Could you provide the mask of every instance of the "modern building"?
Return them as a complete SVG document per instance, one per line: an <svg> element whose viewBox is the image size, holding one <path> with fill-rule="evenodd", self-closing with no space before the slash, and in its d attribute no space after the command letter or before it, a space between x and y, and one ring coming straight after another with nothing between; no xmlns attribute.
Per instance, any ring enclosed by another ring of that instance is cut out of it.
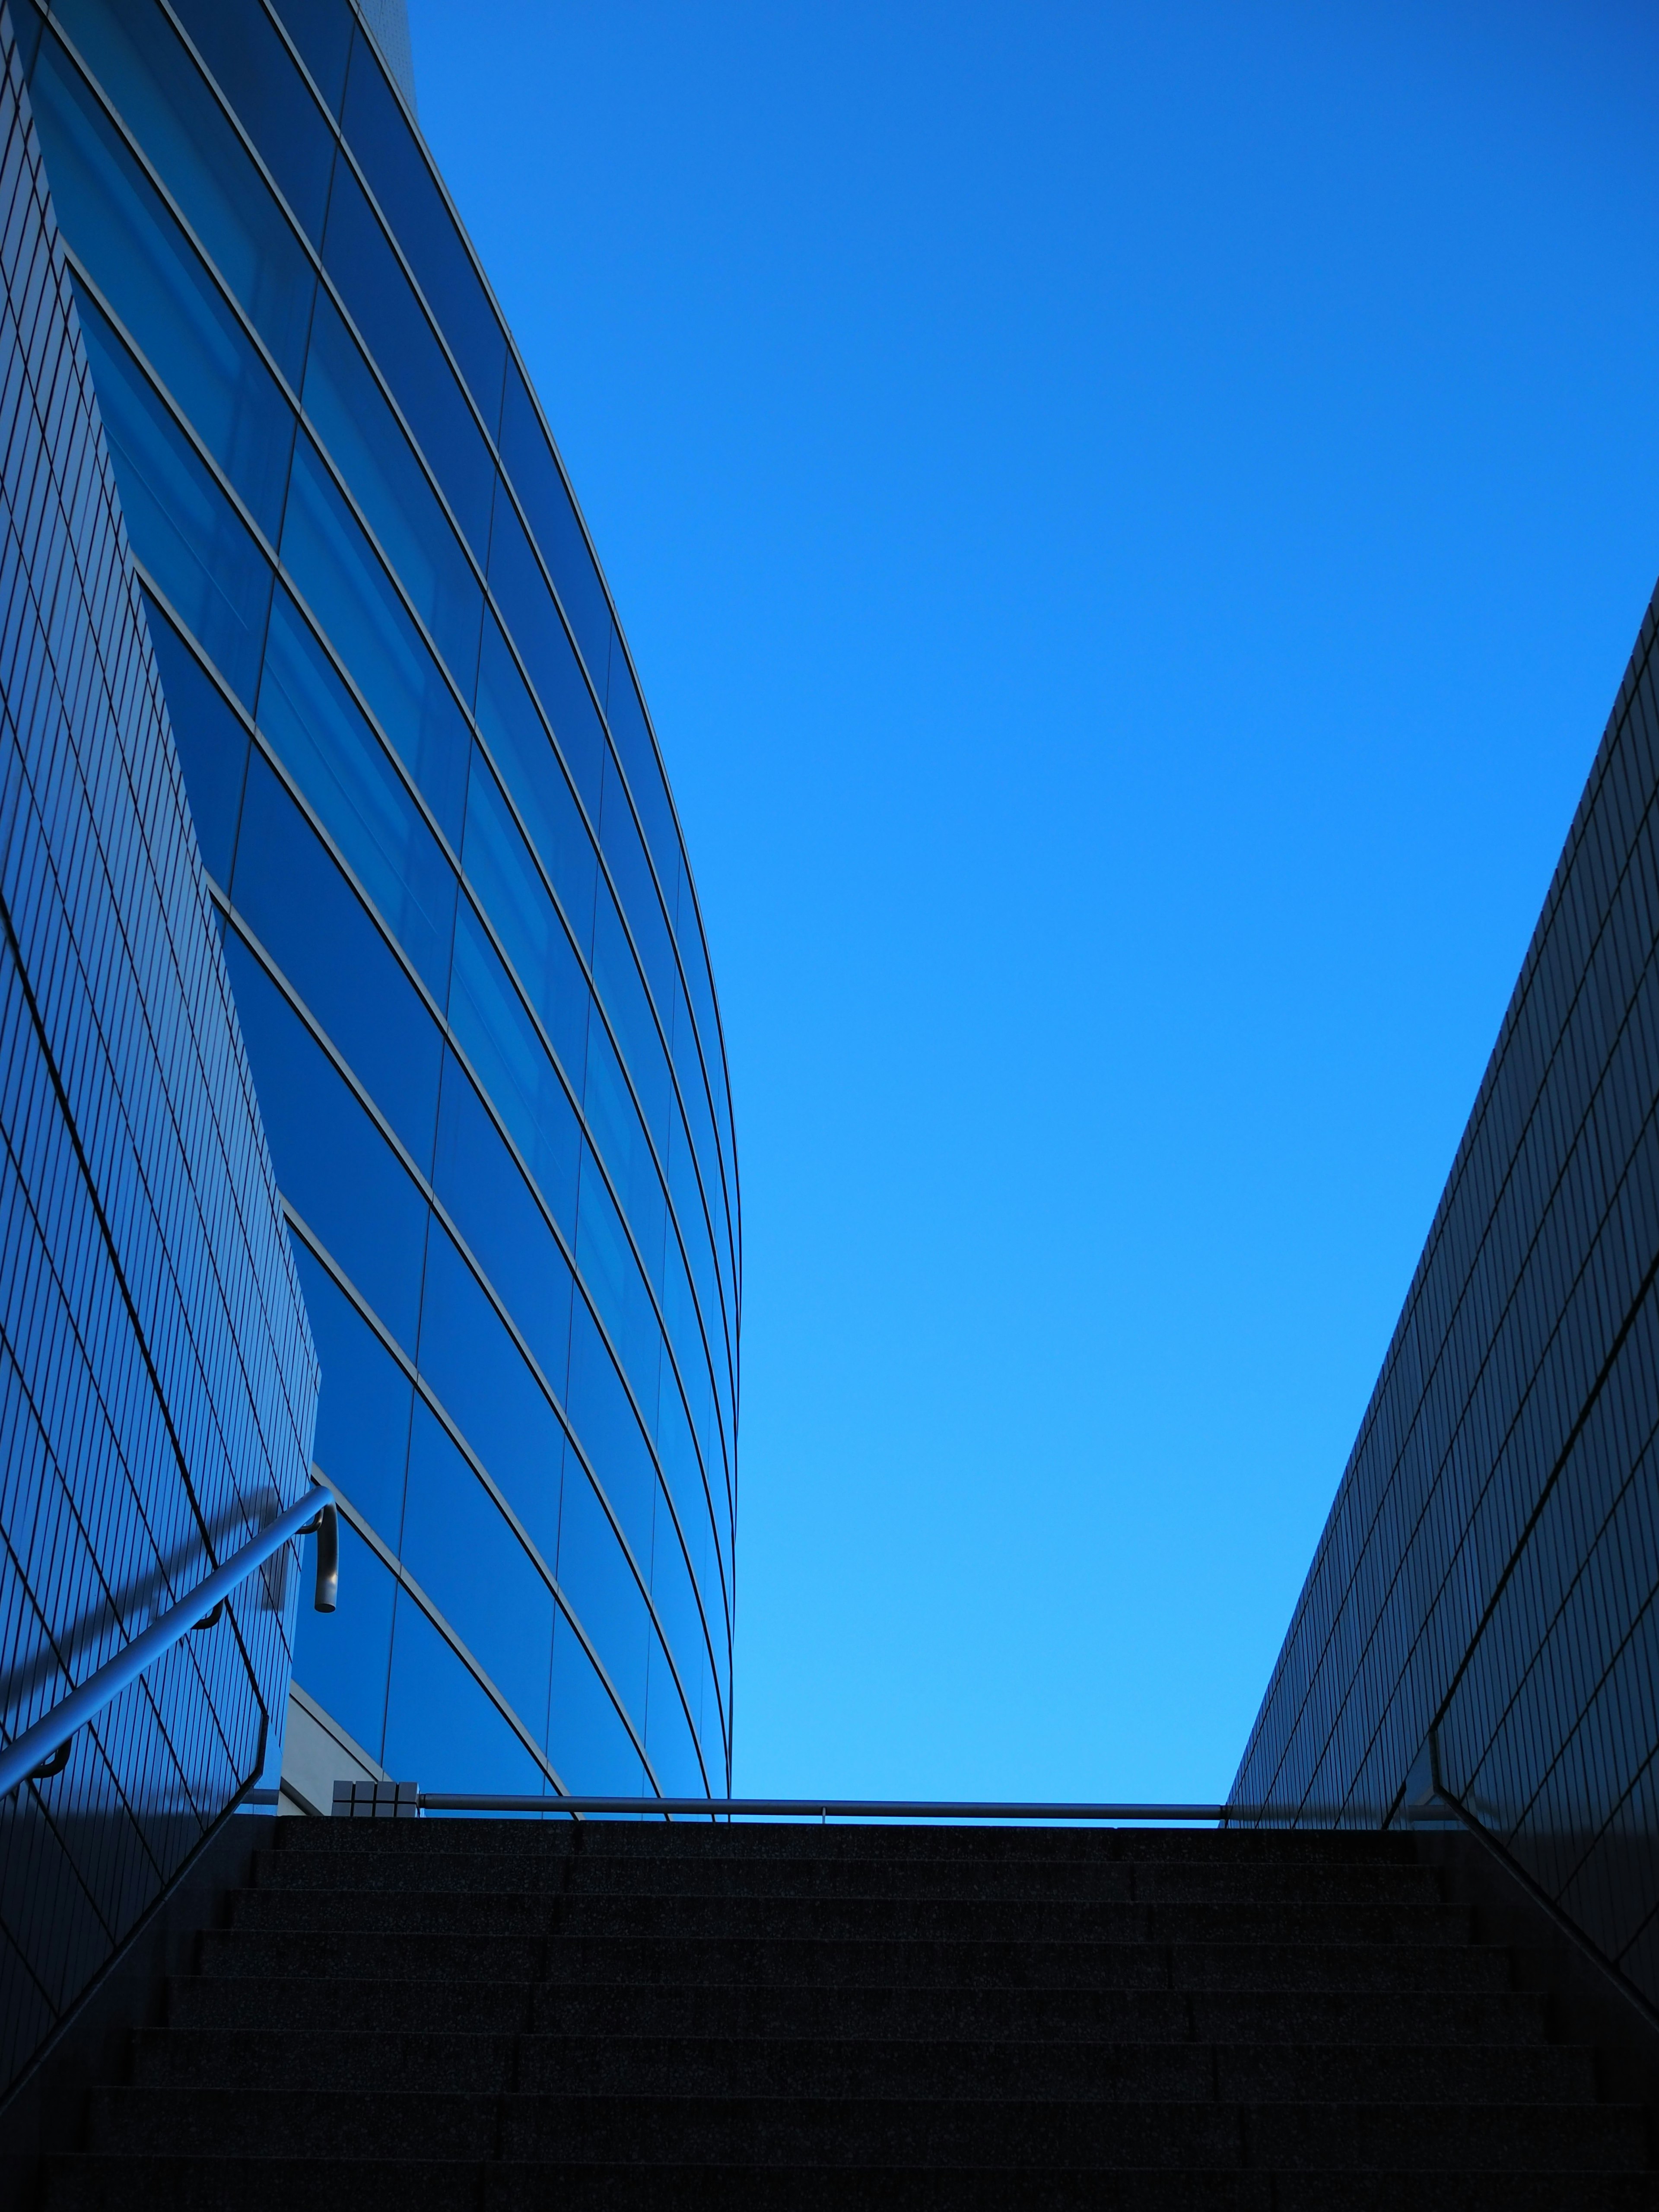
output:
<svg viewBox="0 0 1659 2212"><path fill-rule="evenodd" d="M732 1118L708 951L676 813L624 636L540 405L420 134L406 19L394 0L10 0L0 13L0 1750L20 1778L0 1801L0 2094L238 1803L320 1811L342 1778L471 1791L702 1796L730 1790L741 1239ZM1231 1820L1281 1827L1468 1822L1650 2006L1659 1992L1659 696L1650 609L1237 1782ZM305 1609L286 1542L196 1621L191 1592L310 1510L314 1462L345 1519L339 1610ZM179 1640L54 1748L63 1698L169 1620Z"/></svg>
<svg viewBox="0 0 1659 2212"><path fill-rule="evenodd" d="M334 1778L392 1774L439 1789L697 1795L729 1789L741 1246L732 1118L708 955L676 812L622 629L540 404L421 135L401 0L13 0L15 138L39 134L30 216L64 275L58 349L80 365L82 413L131 586L123 629L94 594L86 619L100 651L145 672L152 752L189 796L171 896L190 906L227 1024L218 1058L244 1078L237 1187L278 1206L287 1237L255 1255L285 1288L279 1371L294 1402L282 1498L306 1467L311 1345L321 1370L313 1453L344 1519L339 1610L298 1614L290 1695L285 1653L259 1676L289 1808L325 1807ZM26 353L33 309L24 270L10 295ZM26 1632L0 1627L6 1667L28 1666ZM15 495L37 530L27 456Z"/></svg>
<svg viewBox="0 0 1659 2212"><path fill-rule="evenodd" d="M0 17L0 1723L15 1744L270 1518L307 1492L318 1370L190 814L73 307L70 271L51 217L9 23ZM75 1735L39 1780L0 1797L0 2091L3 2089L229 1804L258 1782L283 1714L291 1662L296 1585L280 1565L240 1588L216 1624L177 1645Z"/></svg>
<svg viewBox="0 0 1659 2212"><path fill-rule="evenodd" d="M1402 1312L1235 1782L1234 1802L1273 1825L1377 1826L1452 1798L1549 1904L1651 2003L1659 2002L1659 597L1649 611L1591 771Z"/></svg>

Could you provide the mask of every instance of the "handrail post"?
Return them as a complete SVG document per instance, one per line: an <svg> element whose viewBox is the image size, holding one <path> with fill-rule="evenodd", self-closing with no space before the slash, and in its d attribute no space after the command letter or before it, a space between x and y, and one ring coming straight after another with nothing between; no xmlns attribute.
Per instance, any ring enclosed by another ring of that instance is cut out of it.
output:
<svg viewBox="0 0 1659 2212"><path fill-rule="evenodd" d="M338 1512L332 1499L324 1504L317 1516L298 1532L301 1535L315 1532L318 1536L313 1610L329 1614L337 1610L339 1572Z"/></svg>
<svg viewBox="0 0 1659 2212"><path fill-rule="evenodd" d="M26 1780L59 1772L67 1762L68 1745L79 1729L99 1714L112 1698L197 1627L208 1626L223 1600L258 1567L308 1526L323 1525L319 1531L319 1566L330 1523L333 1525L331 1601L337 1595L337 1522L332 1498L319 1482L277 1516L185 1597L0 1753L0 1800L9 1796ZM319 1571L319 1606L324 1595L324 1578Z"/></svg>

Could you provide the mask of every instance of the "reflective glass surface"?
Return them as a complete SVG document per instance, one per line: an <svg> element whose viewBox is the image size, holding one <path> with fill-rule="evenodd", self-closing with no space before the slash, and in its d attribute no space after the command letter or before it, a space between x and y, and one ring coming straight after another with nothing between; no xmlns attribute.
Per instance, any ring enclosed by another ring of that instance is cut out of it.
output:
<svg viewBox="0 0 1659 2212"><path fill-rule="evenodd" d="M257 665L262 556L104 322L94 339L109 391L110 443L100 434L64 242L52 222L9 14L0 10L0 1740L14 1744L306 1491L319 1370L239 1029L203 860L225 865L235 842L247 738L234 707L173 632L153 657L141 590L123 538L118 484L125 475L171 525L161 562L240 684ZM215 1626L185 1638L72 1735L63 1768L25 1780L0 1803L0 2095L6 2091L206 1837L281 1750L299 1589L293 1549L236 1589ZM135 254L149 256L167 223L151 190L63 75L64 172L77 207L125 195L117 225ZM155 306L182 338L174 365L196 387L216 437L231 422L212 398L240 337L168 245L149 266L179 280ZM204 741L183 761L170 735L164 690L188 707ZM258 458L239 434L228 439L227 466ZM195 559L221 562L215 606Z"/></svg>
<svg viewBox="0 0 1659 2212"><path fill-rule="evenodd" d="M1659 708L1651 609L1581 802L1396 1331L1234 1786L1236 1800L1276 1822L1373 1825L1398 1815L1414 1764L1437 1778L1650 2001L1659 1999L1659 1860L1655 1778L1659 1740Z"/></svg>
<svg viewBox="0 0 1659 2212"><path fill-rule="evenodd" d="M660 761L601 574L554 447L428 152L346 0L63 0L33 58L114 464L220 913L225 954L323 1358L318 1455L343 1500L368 1595L301 1628L295 1678L375 1762L441 1787L725 1790L728 1777L740 1253L725 1068L699 920Z"/></svg>

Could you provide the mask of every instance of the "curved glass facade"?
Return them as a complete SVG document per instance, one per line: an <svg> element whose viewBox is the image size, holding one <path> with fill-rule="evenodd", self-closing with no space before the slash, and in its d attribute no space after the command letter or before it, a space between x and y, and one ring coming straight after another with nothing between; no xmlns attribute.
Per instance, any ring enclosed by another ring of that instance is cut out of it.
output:
<svg viewBox="0 0 1659 2212"><path fill-rule="evenodd" d="M58 0L16 19L100 407L323 1372L316 1456L343 1502L346 1598L332 1620L301 1614L295 1680L375 1761L432 1787L694 1794L728 1789L740 1252L733 1130L710 969L677 820L626 646L541 411L402 95L347 0Z"/></svg>

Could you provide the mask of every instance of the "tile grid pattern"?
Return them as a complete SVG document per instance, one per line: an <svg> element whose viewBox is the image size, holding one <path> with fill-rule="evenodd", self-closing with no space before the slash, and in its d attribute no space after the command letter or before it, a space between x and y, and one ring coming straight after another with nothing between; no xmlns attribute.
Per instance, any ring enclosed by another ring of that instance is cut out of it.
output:
<svg viewBox="0 0 1659 2212"><path fill-rule="evenodd" d="M1291 1825L1376 1825L1389 1817L1431 1730L1443 1781L1643 1992L1659 2000L1659 1876L1652 1848L1659 1672L1659 705L1652 655L1659 618L1650 606L1577 811L1407 1302L1235 1784L1234 1798Z"/></svg>
<svg viewBox="0 0 1659 2212"><path fill-rule="evenodd" d="M13 1741L199 1579L307 1480L319 1376L104 445L9 15L0 15L0 1723ZM11 2081L258 1762L264 1728L285 1704L297 1580L287 1555L232 1599L219 1626L178 1649L75 1739L67 1767L0 1805L0 2092Z"/></svg>

